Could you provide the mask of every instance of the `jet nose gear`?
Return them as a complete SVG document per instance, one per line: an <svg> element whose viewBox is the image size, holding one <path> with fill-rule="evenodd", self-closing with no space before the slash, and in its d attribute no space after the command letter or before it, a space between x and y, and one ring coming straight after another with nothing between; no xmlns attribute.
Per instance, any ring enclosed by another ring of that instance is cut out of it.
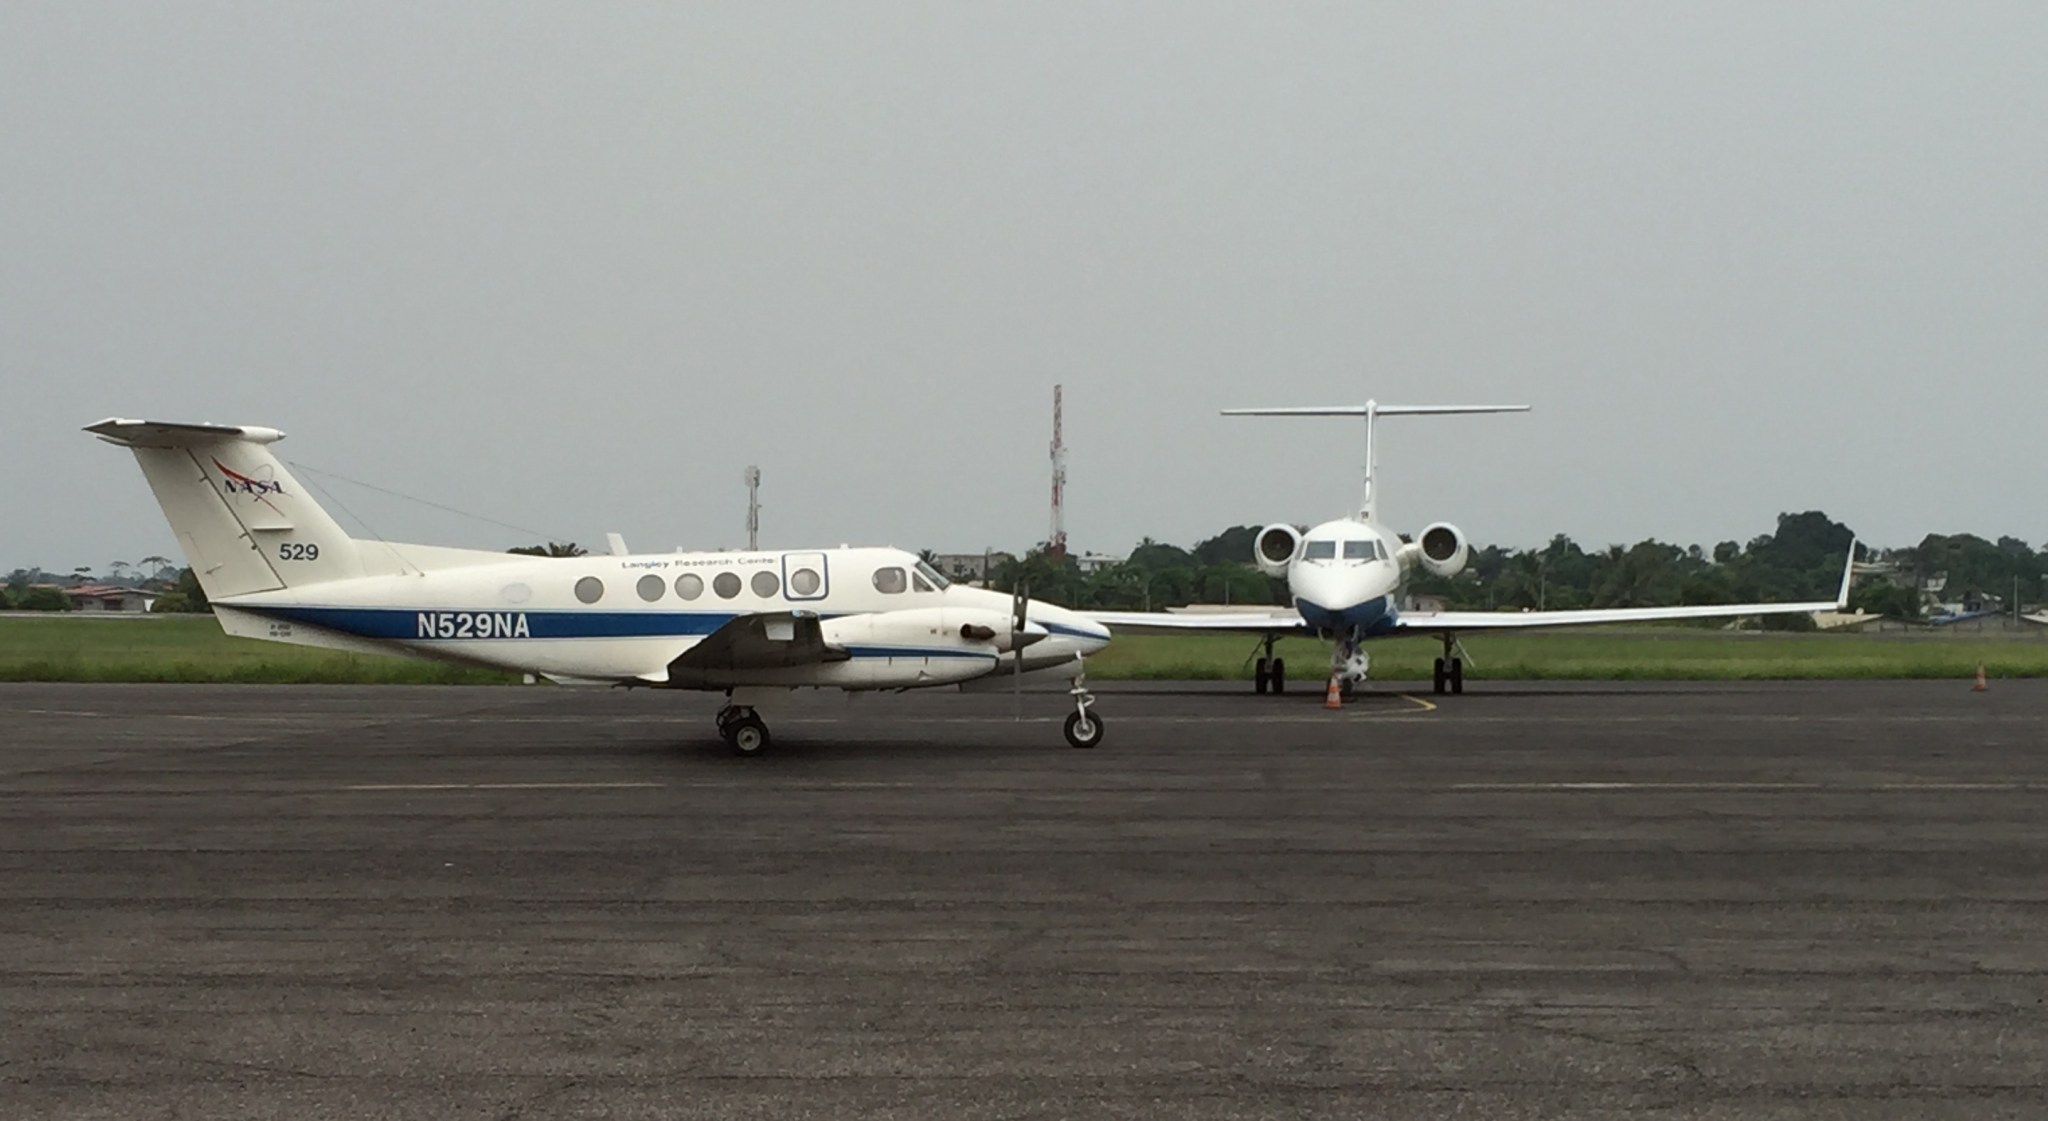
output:
<svg viewBox="0 0 2048 1121"><path fill-rule="evenodd" d="M1352 634L1341 639L1333 646L1331 668L1332 677L1338 682L1341 693L1346 696L1353 694L1359 684L1366 680L1369 670L1370 660L1358 635Z"/></svg>

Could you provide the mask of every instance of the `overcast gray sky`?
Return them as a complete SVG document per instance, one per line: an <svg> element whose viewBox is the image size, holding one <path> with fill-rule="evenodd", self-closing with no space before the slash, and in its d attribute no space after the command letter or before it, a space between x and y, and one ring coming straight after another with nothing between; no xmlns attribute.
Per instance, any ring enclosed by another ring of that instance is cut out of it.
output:
<svg viewBox="0 0 2048 1121"><path fill-rule="evenodd" d="M1045 536L1051 385L1066 385L1070 532L1076 548L1122 553L1144 535L1184 544L1238 522L1321 521L1355 500L1360 434L1355 422L1220 418L1218 408L1258 404L1528 402L1531 415L1390 422L1382 449L1382 516L1405 529L1448 518L1481 542L1749 539L1785 510L1823 508L1877 543L1908 544L1929 530L2048 537L2041 487L2048 376L2048 7L2037 3L1465 4L489 4L0 4L0 564L96 565L174 548L132 458L77 431L106 414L282 426L284 458L591 544L617 529L643 550L743 543L745 464L763 468L766 544L887 543L952 551L1025 546ZM347 507L390 538L502 547L521 534L328 482Z"/></svg>

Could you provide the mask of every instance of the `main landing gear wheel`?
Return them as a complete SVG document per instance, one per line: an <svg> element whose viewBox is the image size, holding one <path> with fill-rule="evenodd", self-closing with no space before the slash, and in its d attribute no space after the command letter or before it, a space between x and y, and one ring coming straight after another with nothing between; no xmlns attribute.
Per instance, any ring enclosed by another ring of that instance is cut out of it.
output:
<svg viewBox="0 0 2048 1121"><path fill-rule="evenodd" d="M721 736L734 754L742 756L755 756L767 751L771 741L769 732L764 722L757 716L750 712L743 714L721 714L719 725Z"/></svg>
<svg viewBox="0 0 2048 1121"><path fill-rule="evenodd" d="M1453 657L1448 659L1438 658L1434 662L1433 692L1439 696L1447 692L1461 695L1463 690L1463 672L1462 659Z"/></svg>
<svg viewBox="0 0 2048 1121"><path fill-rule="evenodd" d="M1064 728L1066 738L1072 747L1078 749L1092 749L1101 742L1104 732L1104 722L1100 717L1086 711L1078 711L1067 716Z"/></svg>
<svg viewBox="0 0 2048 1121"><path fill-rule="evenodd" d="M1270 664L1269 675L1271 691L1276 694L1284 694L1286 685L1285 661L1280 658L1273 658Z"/></svg>
<svg viewBox="0 0 2048 1121"><path fill-rule="evenodd" d="M1268 692L1270 681L1270 663L1268 659L1262 658L1257 660L1255 667L1254 681L1256 694L1262 695Z"/></svg>

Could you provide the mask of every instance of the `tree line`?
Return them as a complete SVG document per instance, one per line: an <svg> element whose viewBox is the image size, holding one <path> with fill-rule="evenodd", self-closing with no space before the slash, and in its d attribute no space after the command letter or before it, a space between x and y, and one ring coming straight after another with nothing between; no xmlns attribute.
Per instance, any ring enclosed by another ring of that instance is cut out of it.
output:
<svg viewBox="0 0 2048 1121"><path fill-rule="evenodd" d="M1537 549L1475 546L1466 570L1449 579L1412 571L1407 586L1411 594L1438 597L1448 608L1464 610L1529 610L1829 600L1836 595L1853 532L1821 511L1779 514L1775 532L1741 542L1683 545L1651 540L1588 550L1561 533ZM1089 610L1158 610L1197 602L1286 605L1286 582L1261 575L1249 560L1259 527L1241 524L1185 549L1145 539L1125 560L1083 572L1074 557L1051 557L1040 547L1020 558L1007 559L992 572L991 586L1011 592L1022 582L1033 596ZM1930 534L1914 547L1888 549L1856 548L1862 572L1852 589L1850 608L1910 621L1925 618L1923 586L1945 576L1939 598L1945 603L1995 597L2002 607L2040 602L2048 570L2048 549L2036 550L2018 538ZM1803 617L1791 616L1775 625L1811 625Z"/></svg>

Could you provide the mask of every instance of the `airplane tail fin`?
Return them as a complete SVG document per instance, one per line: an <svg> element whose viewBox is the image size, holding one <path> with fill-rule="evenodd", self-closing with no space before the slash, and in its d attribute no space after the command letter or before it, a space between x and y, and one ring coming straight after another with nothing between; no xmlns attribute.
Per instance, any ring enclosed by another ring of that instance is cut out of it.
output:
<svg viewBox="0 0 2048 1121"><path fill-rule="evenodd" d="M308 493L269 448L285 434L272 428L173 423L111 418L85 428L106 442L131 449L209 600L358 577L365 573L357 545Z"/></svg>
<svg viewBox="0 0 2048 1121"><path fill-rule="evenodd" d="M1373 439L1375 422L1379 417L1409 415L1450 415L1530 411L1527 405L1383 405L1370 400L1363 405L1248 408L1223 410L1223 416L1356 416L1365 419L1365 450L1364 489L1360 503L1359 520L1371 522L1376 520L1376 495L1374 489L1376 466Z"/></svg>

